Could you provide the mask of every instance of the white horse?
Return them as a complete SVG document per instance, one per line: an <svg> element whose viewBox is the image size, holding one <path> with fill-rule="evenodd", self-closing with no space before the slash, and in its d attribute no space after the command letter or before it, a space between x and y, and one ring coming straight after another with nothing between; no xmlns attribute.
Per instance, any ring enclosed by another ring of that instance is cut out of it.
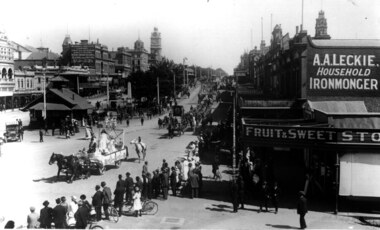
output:
<svg viewBox="0 0 380 230"><path fill-rule="evenodd" d="M130 144L134 144L135 145L135 149L139 159L139 164L140 162L140 153L142 153L143 159L143 161L145 161L147 146L145 143L141 142L138 141L138 138L134 139L130 142Z"/></svg>

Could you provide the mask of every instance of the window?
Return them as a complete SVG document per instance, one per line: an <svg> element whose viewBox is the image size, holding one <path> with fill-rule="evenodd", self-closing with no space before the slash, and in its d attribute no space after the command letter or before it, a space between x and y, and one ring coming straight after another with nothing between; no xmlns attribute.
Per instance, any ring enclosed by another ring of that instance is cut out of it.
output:
<svg viewBox="0 0 380 230"><path fill-rule="evenodd" d="M26 88L29 89L30 87L29 83L29 79L26 79Z"/></svg>
<svg viewBox="0 0 380 230"><path fill-rule="evenodd" d="M38 83L41 84L41 78L38 78Z"/></svg>

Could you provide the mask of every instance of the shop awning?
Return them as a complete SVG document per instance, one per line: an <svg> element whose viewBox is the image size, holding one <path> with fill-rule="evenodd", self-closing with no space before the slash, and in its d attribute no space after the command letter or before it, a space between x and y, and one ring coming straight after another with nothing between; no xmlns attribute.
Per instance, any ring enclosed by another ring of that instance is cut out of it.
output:
<svg viewBox="0 0 380 230"><path fill-rule="evenodd" d="M213 112L212 114L212 118L214 122L218 122L225 121L228 117L228 113L231 108L232 110L232 104L228 103L219 103L219 104Z"/></svg>
<svg viewBox="0 0 380 230"><path fill-rule="evenodd" d="M333 113L346 113L344 114L351 113L368 113L367 109L365 105L364 101L308 101L311 110L317 110L328 114Z"/></svg>
<svg viewBox="0 0 380 230"><path fill-rule="evenodd" d="M62 104L50 103L46 103L46 110L53 111L70 111L71 109L66 106ZM33 110L43 110L44 108L44 103L39 103L28 109Z"/></svg>

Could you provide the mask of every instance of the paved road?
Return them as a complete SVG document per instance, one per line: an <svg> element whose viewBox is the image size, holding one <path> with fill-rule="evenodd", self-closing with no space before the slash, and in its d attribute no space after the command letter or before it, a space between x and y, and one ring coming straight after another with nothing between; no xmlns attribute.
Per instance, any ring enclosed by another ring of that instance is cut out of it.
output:
<svg viewBox="0 0 380 230"><path fill-rule="evenodd" d="M52 152L61 152L65 154L71 154L84 147L88 148L88 141L83 140L84 135L83 128L80 133L68 140L58 136L46 136L44 143L39 143L37 131L26 131L23 143L7 143L2 148L3 155L0 159L0 181L2 186L0 200L0 216L15 220L17 226L25 224L30 205L35 207L39 210L44 200L49 200L52 206L56 197L87 194L88 198L93 195L95 185L105 180L113 191L117 180L117 175L129 172L134 176L141 175L142 165L133 160L136 156L133 146L128 145L131 159L122 163L119 169L110 169L102 175L94 175L88 179L75 181L71 184L61 181L53 183L57 170L57 165L48 166L48 161ZM216 182L208 178L211 174L211 165L203 165L203 170L205 191L202 199L194 199L174 197L170 196L167 201L156 200L159 205L159 212L153 216L144 216L140 218L128 217L122 217L117 224L103 221L99 223L108 228L124 228L167 229L188 228L227 229L289 229L298 227L298 217L294 209L280 208L279 214L267 213L257 213L257 206L247 205L245 210L241 210L236 214L231 212L232 207L228 200L228 175L224 174L222 182ZM148 145L147 159L149 163L149 172L161 166L162 159L166 159L171 167L175 160L184 156L185 145L196 138L189 131L182 136L171 139L164 138L167 130L157 128L157 117L151 120L147 120L142 127L138 119L132 121L128 129L124 124L119 127L126 129L128 141L140 135ZM317 212L310 212L306 217L309 228L320 229L358 229L369 228L359 224L356 219ZM179 103L184 105L186 110L197 102L198 87L191 95L189 99L184 99ZM12 120L19 116L27 120L27 114L15 111L6 113L3 118ZM227 168L222 167L222 171Z"/></svg>

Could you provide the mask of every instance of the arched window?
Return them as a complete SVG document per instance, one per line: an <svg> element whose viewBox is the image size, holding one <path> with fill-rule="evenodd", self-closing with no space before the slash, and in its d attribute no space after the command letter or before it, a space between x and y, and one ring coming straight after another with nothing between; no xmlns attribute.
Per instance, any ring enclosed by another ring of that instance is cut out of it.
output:
<svg viewBox="0 0 380 230"><path fill-rule="evenodd" d="M11 79L13 78L13 71L10 67L10 69L8 69L8 78Z"/></svg>
<svg viewBox="0 0 380 230"><path fill-rule="evenodd" d="M3 68L2 71L2 78L6 78L7 72L5 68Z"/></svg>
<svg viewBox="0 0 380 230"><path fill-rule="evenodd" d="M29 79L26 79L26 89L29 89L30 85L29 84Z"/></svg>
<svg viewBox="0 0 380 230"><path fill-rule="evenodd" d="M24 88L24 82L22 78L21 81L21 88Z"/></svg>

